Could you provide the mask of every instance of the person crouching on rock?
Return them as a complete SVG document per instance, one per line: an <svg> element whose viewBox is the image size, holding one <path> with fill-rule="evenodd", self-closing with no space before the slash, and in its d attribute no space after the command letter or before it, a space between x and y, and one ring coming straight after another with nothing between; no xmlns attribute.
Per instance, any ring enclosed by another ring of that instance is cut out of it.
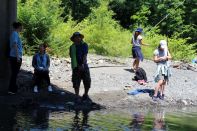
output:
<svg viewBox="0 0 197 131"><path fill-rule="evenodd" d="M71 58L72 76L73 87L75 91L76 98L76 102L80 102L79 91L81 80L83 80L83 82L85 90L84 94L82 98L82 100L90 100L88 95L89 89L91 85L91 81L89 69L87 62L88 47L87 43L86 43L83 41L84 35L78 32L75 32L70 38L70 39L73 43L70 47L70 51L69 53Z"/></svg>
<svg viewBox="0 0 197 131"><path fill-rule="evenodd" d="M153 101L157 101L158 96L161 100L164 100L164 91L166 84L167 81L168 83L169 77L171 74L169 66L169 61L171 58L171 56L167 46L167 42L165 40L161 40L159 45L158 50L157 48L154 52L154 62L158 63L157 64L157 69L155 77L155 82L157 82L157 85L156 85L153 97L152 96ZM157 93L160 91L160 94Z"/></svg>
<svg viewBox="0 0 197 131"><path fill-rule="evenodd" d="M45 45L47 44L41 44L39 47L39 52L37 53L33 56L32 65L34 68L34 78L35 82L34 87L34 92L37 93L38 91L38 87L42 85L43 80L46 80L46 82L48 89L49 92L52 92L52 86L50 85L49 68L50 64L50 60L49 56L45 51L47 46Z"/></svg>

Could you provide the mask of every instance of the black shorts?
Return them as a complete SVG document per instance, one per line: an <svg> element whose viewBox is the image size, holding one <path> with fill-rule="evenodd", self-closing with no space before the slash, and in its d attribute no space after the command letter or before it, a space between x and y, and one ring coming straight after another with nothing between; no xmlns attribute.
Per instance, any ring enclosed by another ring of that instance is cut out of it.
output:
<svg viewBox="0 0 197 131"><path fill-rule="evenodd" d="M91 80L89 68L87 68L82 71L81 72L78 68L74 68L76 69L73 69L72 76L73 88L79 88L80 86L81 80L83 80L84 88L88 89L89 87L90 89L91 81Z"/></svg>

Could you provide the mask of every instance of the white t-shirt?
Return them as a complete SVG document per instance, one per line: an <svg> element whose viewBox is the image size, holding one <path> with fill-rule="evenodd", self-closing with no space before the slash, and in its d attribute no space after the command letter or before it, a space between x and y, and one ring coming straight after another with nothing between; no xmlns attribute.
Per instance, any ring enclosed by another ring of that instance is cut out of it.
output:
<svg viewBox="0 0 197 131"><path fill-rule="evenodd" d="M135 40L133 35L132 40L133 46L140 46L141 44L142 36L140 35L138 35L136 40Z"/></svg>

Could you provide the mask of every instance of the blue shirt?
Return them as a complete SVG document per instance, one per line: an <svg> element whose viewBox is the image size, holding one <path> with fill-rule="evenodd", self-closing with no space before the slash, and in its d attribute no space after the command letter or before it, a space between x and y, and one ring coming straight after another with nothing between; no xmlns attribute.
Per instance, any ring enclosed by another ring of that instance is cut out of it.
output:
<svg viewBox="0 0 197 131"><path fill-rule="evenodd" d="M38 70L42 68L43 69L49 70L48 69L50 65L50 59L48 55L49 54L43 53L45 54L36 53L33 57L32 62L32 66L36 69L34 70Z"/></svg>
<svg viewBox="0 0 197 131"><path fill-rule="evenodd" d="M15 31L13 31L10 38L10 56L13 57L18 57L16 55L16 51L14 45L15 43L17 45L18 55L19 58L22 58L23 48L22 47L22 43L18 33Z"/></svg>
<svg viewBox="0 0 197 131"><path fill-rule="evenodd" d="M87 59L85 62L86 63L83 63L83 59L85 55L86 57L88 53L88 45L85 43L83 42L78 45L76 45L76 55L77 53L76 58L77 56L77 61L78 65L80 65L84 64L85 65L83 66L88 67L87 63Z"/></svg>

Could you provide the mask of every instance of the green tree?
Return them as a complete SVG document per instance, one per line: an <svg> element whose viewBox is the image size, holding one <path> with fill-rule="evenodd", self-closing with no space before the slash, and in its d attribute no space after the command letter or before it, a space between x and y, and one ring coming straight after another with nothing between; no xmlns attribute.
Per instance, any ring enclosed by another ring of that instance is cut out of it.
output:
<svg viewBox="0 0 197 131"><path fill-rule="evenodd" d="M25 53L30 54L36 49L34 48L38 46L37 45L45 41L46 43L49 39L48 38L50 34L52 29L56 27L58 24L62 22L62 21L60 17L62 10L63 9L59 8L60 2L60 0L28 0L26 1L22 0L18 0L18 20L22 22L24 27L23 38L24 43Z"/></svg>
<svg viewBox="0 0 197 131"><path fill-rule="evenodd" d="M131 17L133 15L137 12L137 9L138 11L140 7L139 4L141 3L136 0L113 0L111 1L110 1L109 5L109 9L113 10L116 13L113 16L113 18L121 22L119 23L125 28L129 28L133 25L134 21Z"/></svg>
<svg viewBox="0 0 197 131"><path fill-rule="evenodd" d="M99 0L62 0L62 4L64 8L64 13L62 14L65 18L65 20L67 20L70 14L71 14L71 15L73 19L73 20L77 20L78 22L81 21L91 13L91 8L94 7L98 7L99 5Z"/></svg>
<svg viewBox="0 0 197 131"><path fill-rule="evenodd" d="M148 14L149 16L151 12L150 11L148 6L144 5L142 5L140 9L135 14L131 16L131 20L132 18L134 20L136 24L134 24L135 26L133 27L145 26L143 27L149 26L148 21Z"/></svg>
<svg viewBox="0 0 197 131"><path fill-rule="evenodd" d="M70 38L73 32L78 31L79 31L79 29L76 22L72 20L72 17L68 17L68 19L66 23L61 23L56 26L57 27L52 30L51 31L49 38L51 50L51 54L58 57L61 56L68 56L69 52L69 48L72 43L70 40Z"/></svg>
<svg viewBox="0 0 197 131"><path fill-rule="evenodd" d="M78 25L80 30L85 34L86 39L90 45L90 50L95 53L104 55L119 56L128 56L130 53L130 46L129 48L130 42L130 32L124 29L120 26L118 22L113 19L112 18L114 14L111 10L108 9L108 0L104 0L106 1L102 1L101 5L97 8L93 8L91 14Z"/></svg>
<svg viewBox="0 0 197 131"><path fill-rule="evenodd" d="M149 22L151 26L154 26L158 24L159 28L160 28L161 34L165 34L166 35L171 36L175 33L180 32L183 30L184 26L183 22L184 10L183 11L184 6L182 1L178 0L164 0L160 1L158 0L156 1L152 0L151 3L152 3L150 6L151 13L149 17ZM160 23L159 23L163 18L167 18Z"/></svg>
<svg viewBox="0 0 197 131"><path fill-rule="evenodd" d="M195 44L188 45L188 42L195 43L196 41L196 18L192 18L196 16L196 10L194 6L188 7L192 3L188 1L183 4L183 0L151 0L147 1L143 0L105 0L101 1L97 0L67 0L18 0L18 18L24 25L23 39L24 43L25 53L31 54L39 44L45 41L48 42L51 48L51 54L57 56L68 56L69 47L72 43L70 37L74 31L79 31L85 35L85 41L89 44L90 52L103 55L118 56L129 56L131 53L131 33L130 29L134 29L138 26L143 26L145 33L144 42L152 45L146 48L142 48L145 58L152 58L152 54L154 50L158 46L158 42L162 39L166 39L166 35L170 36L169 41L169 47L172 52L173 57L176 59L191 59L195 53L194 46ZM160 22L167 14L167 18ZM159 22L158 26L154 26ZM194 2L196 0L190 0ZM99 4L95 3L99 1ZM67 14L65 10L68 10ZM66 19L62 16L66 16Z"/></svg>
<svg viewBox="0 0 197 131"><path fill-rule="evenodd" d="M185 1L184 4L185 8L184 23L186 26L181 35L181 37L185 38L189 38L188 41L189 43L193 43L197 42L197 29L196 31L197 25L197 1L195 0L188 0L190 1ZM196 48L197 50L197 45Z"/></svg>

